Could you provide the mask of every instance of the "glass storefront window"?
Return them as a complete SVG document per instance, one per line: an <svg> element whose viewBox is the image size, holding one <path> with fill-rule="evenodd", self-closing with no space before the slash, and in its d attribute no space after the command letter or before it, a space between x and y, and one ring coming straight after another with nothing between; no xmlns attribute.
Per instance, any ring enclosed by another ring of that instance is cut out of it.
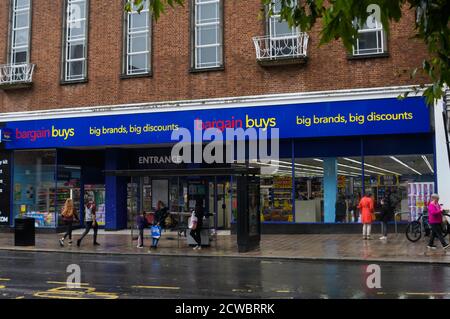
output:
<svg viewBox="0 0 450 319"><path fill-rule="evenodd" d="M252 163L253 166L258 165L267 169L269 165L276 169L273 173L267 174L262 174L260 180L261 208L263 221L268 222L293 222L293 217L292 182L292 163L291 159L282 159L279 161L275 161L272 165L260 163Z"/></svg>
<svg viewBox="0 0 450 319"><path fill-rule="evenodd" d="M58 221L55 213L57 197L57 191L55 178L56 160L56 151L52 150L36 151L16 151L14 154L14 182L13 209L15 217L30 217L35 218L37 227L47 228L56 227Z"/></svg>
<svg viewBox="0 0 450 319"><path fill-rule="evenodd" d="M57 168L57 172L56 203L56 217L58 221L58 225L64 225L60 214L64 206L65 202L68 198L73 199L74 207L79 217L80 215L80 193L81 171L81 167L59 165ZM74 223L74 226L78 225L80 223Z"/></svg>
<svg viewBox="0 0 450 319"><path fill-rule="evenodd" d="M386 198L390 200L391 204L396 212L406 213L400 217L405 220L409 219L408 212L413 219L425 209L430 199L431 194L435 191L434 176L435 169L433 155L429 154L425 155L416 155L372 156L365 157L365 183L366 191L370 191L374 198L378 209L381 199ZM380 174L375 174L366 170L376 171Z"/></svg>
<svg viewBox="0 0 450 319"><path fill-rule="evenodd" d="M319 159L310 158L306 159L295 159L295 222L300 223L313 223L322 222L324 213L323 208L324 189L323 180L323 160Z"/></svg>
<svg viewBox="0 0 450 319"><path fill-rule="evenodd" d="M90 198L92 198L97 206L96 219L99 226L105 226L106 222L106 215L105 196L106 194L105 185L84 185L84 203L87 203Z"/></svg>

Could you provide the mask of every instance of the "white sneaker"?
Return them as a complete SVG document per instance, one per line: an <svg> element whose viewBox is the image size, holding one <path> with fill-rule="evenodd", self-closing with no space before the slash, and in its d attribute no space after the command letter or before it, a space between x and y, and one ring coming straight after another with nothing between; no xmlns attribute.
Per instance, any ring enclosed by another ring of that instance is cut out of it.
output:
<svg viewBox="0 0 450 319"><path fill-rule="evenodd" d="M197 246L197 250L202 250L202 247L201 246Z"/></svg>
<svg viewBox="0 0 450 319"><path fill-rule="evenodd" d="M378 239L380 240L387 240L387 237L385 236L383 236Z"/></svg>
<svg viewBox="0 0 450 319"><path fill-rule="evenodd" d="M197 250L198 246L194 246L193 249L193 250Z"/></svg>

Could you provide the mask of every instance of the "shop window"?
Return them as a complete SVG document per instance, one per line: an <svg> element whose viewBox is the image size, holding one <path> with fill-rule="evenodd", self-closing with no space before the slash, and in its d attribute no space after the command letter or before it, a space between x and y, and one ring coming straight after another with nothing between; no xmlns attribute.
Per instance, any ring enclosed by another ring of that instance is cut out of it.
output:
<svg viewBox="0 0 450 319"><path fill-rule="evenodd" d="M341 158L332 157L328 158L308 158L295 160L296 171L295 184L295 222L300 223L345 223L358 222L359 216L357 208L362 192L362 161L361 157L349 157Z"/></svg>
<svg viewBox="0 0 450 319"><path fill-rule="evenodd" d="M96 220L99 226L105 226L106 222L105 195L105 185L84 185L84 202L87 203L89 199L93 199L96 205L97 210L96 213Z"/></svg>
<svg viewBox="0 0 450 319"><path fill-rule="evenodd" d="M81 167L59 165L57 168L57 172L56 195L55 193L56 201L56 217L58 225L64 225L63 221L60 215L64 206L65 202L69 198L73 200L75 211L80 218L81 209L80 211L80 193L81 171ZM74 223L75 227L78 223Z"/></svg>
<svg viewBox="0 0 450 319"><path fill-rule="evenodd" d="M401 213L398 219L408 220L410 217L414 219L425 209L435 188L434 178L435 172L433 155L427 154L423 155L403 155L371 156L365 157L365 186L366 190L370 190L374 197L378 210L381 199L385 198L389 200L395 212ZM366 170L377 171L380 173L375 174Z"/></svg>
<svg viewBox="0 0 450 319"><path fill-rule="evenodd" d="M362 179L363 169L361 157L342 157L337 159L337 192L335 208L335 222L340 223L346 223L359 222L360 220L358 206L363 194Z"/></svg>
<svg viewBox="0 0 450 319"><path fill-rule="evenodd" d="M262 169L274 168L273 173L263 173L260 178L260 187L262 214L262 220L265 222L294 222L293 214L292 185L293 185L292 172L292 163L291 159L282 159L279 161L272 162L271 165L262 163L258 164Z"/></svg>
<svg viewBox="0 0 450 319"><path fill-rule="evenodd" d="M56 207L55 202L57 196L55 176L56 162L56 151L51 150L49 151L16 151L14 154L14 180L13 209L15 217L30 217L35 218L37 227L48 228L56 227L58 221L55 212Z"/></svg>
<svg viewBox="0 0 450 319"><path fill-rule="evenodd" d="M310 158L306 159L295 159L295 222L300 223L318 223L323 221L324 217L324 188L323 177L324 175L323 160L319 159Z"/></svg>
<svg viewBox="0 0 450 319"><path fill-rule="evenodd" d="M52 150L47 150L43 151L16 151L14 154L14 193L13 198L14 202L13 207L15 217L26 217L35 218L36 226L40 228L54 228L62 224L60 213L65 203L66 199L71 198L74 202L74 206L77 214L80 214L80 190L81 168L73 166L56 165L56 151Z"/></svg>

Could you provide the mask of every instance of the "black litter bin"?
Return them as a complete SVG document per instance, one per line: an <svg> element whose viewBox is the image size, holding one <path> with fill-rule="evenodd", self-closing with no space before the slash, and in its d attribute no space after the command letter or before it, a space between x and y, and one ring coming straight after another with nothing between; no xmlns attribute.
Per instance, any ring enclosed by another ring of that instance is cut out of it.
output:
<svg viewBox="0 0 450 319"><path fill-rule="evenodd" d="M35 246L35 218L16 218L15 221L15 246Z"/></svg>

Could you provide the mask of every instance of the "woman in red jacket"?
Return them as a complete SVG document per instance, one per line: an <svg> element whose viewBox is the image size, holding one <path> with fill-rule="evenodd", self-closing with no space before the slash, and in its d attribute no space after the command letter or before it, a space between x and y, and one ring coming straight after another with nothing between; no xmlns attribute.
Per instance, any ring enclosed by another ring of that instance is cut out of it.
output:
<svg viewBox="0 0 450 319"><path fill-rule="evenodd" d="M361 221L363 224L363 239L366 240L370 240L371 232L371 225L373 221L374 206L374 202L372 198L370 193L366 193L362 199L361 200L358 206L361 212Z"/></svg>

